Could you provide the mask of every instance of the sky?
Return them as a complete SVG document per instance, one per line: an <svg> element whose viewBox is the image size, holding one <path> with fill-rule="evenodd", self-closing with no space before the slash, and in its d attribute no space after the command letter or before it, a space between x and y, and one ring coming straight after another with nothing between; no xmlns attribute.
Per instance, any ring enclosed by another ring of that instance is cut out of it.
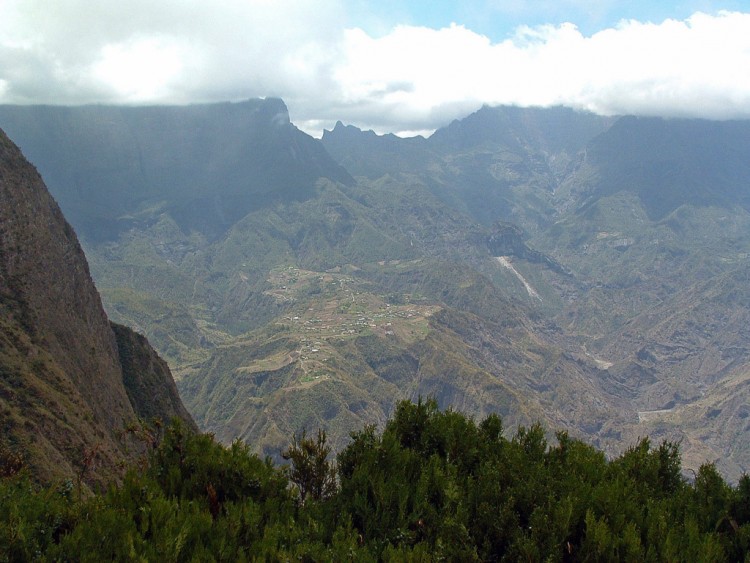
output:
<svg viewBox="0 0 750 563"><path fill-rule="evenodd" d="M647 0L413 0L0 0L0 104L179 104L236 101L258 97L281 97L289 107L291 119L299 128L317 137L338 120L380 133L426 134L485 105L564 106L609 115L631 114L722 119L750 118L750 0Z"/></svg>

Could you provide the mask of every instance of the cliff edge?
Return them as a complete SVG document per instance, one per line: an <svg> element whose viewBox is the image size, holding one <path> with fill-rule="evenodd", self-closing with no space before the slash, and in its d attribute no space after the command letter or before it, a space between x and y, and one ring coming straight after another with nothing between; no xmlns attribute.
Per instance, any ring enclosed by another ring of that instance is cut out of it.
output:
<svg viewBox="0 0 750 563"><path fill-rule="evenodd" d="M0 451L4 457L20 455L37 479L44 482L79 475L86 464L91 483L104 482L120 474L124 463L140 455L141 445L126 436L124 428L140 417L181 418L191 427L196 427L179 400L170 372L146 341L124 328L113 330L105 313L78 240L38 173L4 132L0 131ZM126 383L134 380L135 369L142 383L126 388ZM129 351L130 363L121 361L123 346Z"/></svg>

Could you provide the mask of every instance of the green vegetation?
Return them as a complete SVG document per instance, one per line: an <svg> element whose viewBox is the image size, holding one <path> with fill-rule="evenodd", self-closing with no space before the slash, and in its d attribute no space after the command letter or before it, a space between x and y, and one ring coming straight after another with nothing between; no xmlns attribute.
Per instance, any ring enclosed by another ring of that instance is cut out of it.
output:
<svg viewBox="0 0 750 563"><path fill-rule="evenodd" d="M356 432L333 464L324 432L295 439L284 455L292 464L281 469L251 453L240 441L223 447L210 435L191 434L177 421L164 432L160 445L120 483L86 499L70 480L44 488L35 487L15 459L3 459L0 483L0 560L170 560L252 560L557 561L749 561L750 537L750 477L743 476L736 487L726 484L712 465L703 465L690 482L681 475L679 447L667 441L655 448L645 439L611 462L602 453L560 431L554 444L548 444L542 426L520 427L512 438L505 438L501 418L493 414L478 423L460 412L439 410L435 401L401 402L381 434L372 425Z"/></svg>

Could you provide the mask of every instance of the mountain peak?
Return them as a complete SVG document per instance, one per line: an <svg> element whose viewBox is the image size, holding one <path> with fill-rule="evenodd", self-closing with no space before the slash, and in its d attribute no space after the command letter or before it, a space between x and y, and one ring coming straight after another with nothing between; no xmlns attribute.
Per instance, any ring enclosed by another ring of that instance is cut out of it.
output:
<svg viewBox="0 0 750 563"><path fill-rule="evenodd" d="M352 139L359 138L363 136L372 137L376 136L373 131L365 131L353 125L347 125L339 120L331 131L324 130L323 135L323 139L329 140L333 138L336 139Z"/></svg>
<svg viewBox="0 0 750 563"><path fill-rule="evenodd" d="M280 98L265 98L235 103L211 104L176 107L57 107L53 108L0 106L0 124L40 169L63 210L84 239L94 241L111 240L132 227L136 216L143 218L144 209L158 209L171 215L185 232L197 231L213 239L220 236L235 222L249 213L281 201L304 200L312 196L319 177L349 185L354 179L333 160L319 141L300 131L291 124L287 105Z"/></svg>
<svg viewBox="0 0 750 563"><path fill-rule="evenodd" d="M291 122L288 108L283 100L279 98L270 97L268 98L262 99L258 109L261 115L268 118L273 125L280 127L291 125Z"/></svg>

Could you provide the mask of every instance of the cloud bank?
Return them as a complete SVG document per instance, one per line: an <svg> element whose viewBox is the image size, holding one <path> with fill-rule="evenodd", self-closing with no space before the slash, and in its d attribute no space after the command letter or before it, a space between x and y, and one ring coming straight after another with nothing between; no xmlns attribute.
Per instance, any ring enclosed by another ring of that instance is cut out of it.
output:
<svg viewBox="0 0 750 563"><path fill-rule="evenodd" d="M381 132L430 131L485 104L562 105L604 113L719 118L750 118L750 12L696 13L686 19L652 23L630 20L587 36L571 23L517 28L513 37L498 43L459 24L438 29L401 25L374 37L355 25L341 0L174 0L121 2L72 0L4 0L0 12L0 103L119 104L185 103L236 100L260 96L284 97L296 125L316 135L339 120Z"/></svg>

